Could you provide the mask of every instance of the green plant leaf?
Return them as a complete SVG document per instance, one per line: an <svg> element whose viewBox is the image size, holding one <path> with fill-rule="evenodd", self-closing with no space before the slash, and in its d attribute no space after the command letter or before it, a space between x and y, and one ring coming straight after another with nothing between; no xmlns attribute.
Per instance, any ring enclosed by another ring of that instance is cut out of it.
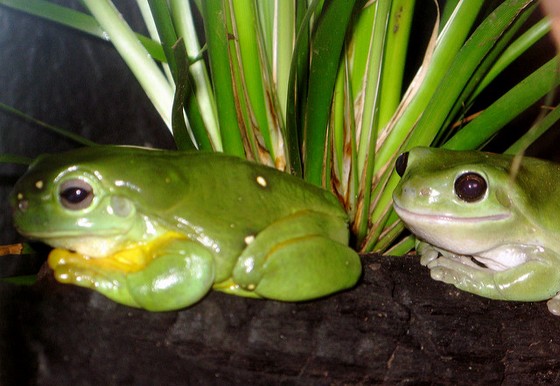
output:
<svg viewBox="0 0 560 386"><path fill-rule="evenodd" d="M483 80L479 83L474 93L470 97L470 101L466 105L471 105L474 98L475 98L510 64L518 58L544 36L550 32L551 22L549 18L544 18L531 27L507 47L485 76Z"/></svg>
<svg viewBox="0 0 560 386"><path fill-rule="evenodd" d="M169 129L171 130L171 115L174 95L173 88L144 48L138 41L135 34L121 16L111 1L107 0L82 0L99 23L109 36L115 47L136 77Z"/></svg>
<svg viewBox="0 0 560 386"><path fill-rule="evenodd" d="M524 0L506 0L486 19L481 24L472 35L457 56L456 60L450 70L453 77L449 76L445 78L446 86L439 89L432 103L442 103L442 110L447 110L447 117L440 114L429 114L419 122L419 130L425 130L421 125L426 122L432 127L440 127L439 132L450 128L460 112L465 110L467 104L478 85L492 67L517 32L529 17L536 7L536 1ZM438 135L435 143L441 143L438 139L443 136Z"/></svg>
<svg viewBox="0 0 560 386"><path fill-rule="evenodd" d="M480 114L477 118L473 120L459 131L447 142L441 147L457 150L472 149L477 148L485 143L500 129L518 115L536 102L560 84L560 78L558 74L559 59L556 57L546 63L510 90Z"/></svg>
<svg viewBox="0 0 560 386"><path fill-rule="evenodd" d="M311 19L314 14L318 11L321 0L313 0L309 7L305 9L305 2L301 1L296 3L296 16L298 29L296 41L290 67L290 75L287 93L286 112L286 138L290 161L289 165L289 173L303 177L303 166L301 149L303 144L303 119L301 118L304 114L307 97L307 83L309 67L308 67L310 55L310 39L309 35Z"/></svg>
<svg viewBox="0 0 560 386"><path fill-rule="evenodd" d="M228 23L226 19L228 11L224 0L202 1L201 8L207 41L210 66L216 100L221 101L217 105L218 119L224 152L244 157L245 153L242 141L240 124L235 101L231 68L231 60L229 52L229 41L233 36L227 27Z"/></svg>
<svg viewBox="0 0 560 386"><path fill-rule="evenodd" d="M324 160L326 156L326 131L334 86L345 35L353 8L355 0L345 1L326 1L316 23L316 27L313 36L311 60L308 81L308 91L304 122L304 177L306 181L322 186L323 168Z"/></svg>
<svg viewBox="0 0 560 386"><path fill-rule="evenodd" d="M0 155L0 163L7 164L17 164L28 165L32 163L34 159L26 157L17 155L10 154L4 153Z"/></svg>
<svg viewBox="0 0 560 386"><path fill-rule="evenodd" d="M96 143L88 139L67 130L54 126L32 117L19 110L9 106L0 102L0 109L32 123L40 127L48 130L71 140L80 144L87 146L95 146Z"/></svg>
<svg viewBox="0 0 560 386"><path fill-rule="evenodd" d="M360 133L358 145L357 164L357 173L359 177L358 197L356 207L356 214L354 219L353 228L359 239L366 233L368 226L372 188L372 182L376 160L376 147L379 131L379 121L383 103L381 97L383 86L382 76L384 65L384 56L387 45L388 27L391 14L391 3L387 1L377 1L373 5L375 11L368 45L368 53L365 67L364 78L361 82L362 87L354 92L363 95L363 103L360 103L361 111L357 114L362 117L355 131ZM397 73L400 68L397 66Z"/></svg>
<svg viewBox="0 0 560 386"><path fill-rule="evenodd" d="M37 279L37 275L26 275L24 276L14 276L12 277L0 278L0 281L7 283L9 283L19 285L34 285Z"/></svg>
<svg viewBox="0 0 560 386"><path fill-rule="evenodd" d="M172 112L172 124L173 136L178 149L183 150L195 150L196 147L191 138L187 125L184 107L187 94L190 90L189 83L189 71L188 64L185 53L185 48L183 40L179 39L173 47L171 54L174 56L173 63L173 72L176 86ZM206 138L206 142L209 146L208 138Z"/></svg>
<svg viewBox="0 0 560 386"><path fill-rule="evenodd" d="M188 59L192 89L188 95L187 106L187 114L191 128L198 143L198 149L205 150L223 151L219 127L215 99L207 68L203 59L203 49L200 45L197 33L197 22L191 9L189 1L179 0L169 0L171 14L177 35L183 39ZM208 144L206 138L210 139Z"/></svg>
<svg viewBox="0 0 560 386"><path fill-rule="evenodd" d="M560 104L554 108L547 114L541 119L537 120L536 124L520 138L505 151L504 154L510 154L514 155L523 152L534 142L543 134L556 123L560 121Z"/></svg>

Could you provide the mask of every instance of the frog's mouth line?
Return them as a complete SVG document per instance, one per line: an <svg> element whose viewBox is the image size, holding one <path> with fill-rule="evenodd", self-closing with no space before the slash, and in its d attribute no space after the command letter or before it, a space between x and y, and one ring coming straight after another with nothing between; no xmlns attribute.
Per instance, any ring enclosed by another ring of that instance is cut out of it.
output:
<svg viewBox="0 0 560 386"><path fill-rule="evenodd" d="M492 222L504 220L510 218L510 213L503 213L486 216L466 217L462 217L434 214L427 214L415 212L402 208L395 202L392 203L399 217L409 220L426 222L427 221L451 223L471 223Z"/></svg>
<svg viewBox="0 0 560 386"><path fill-rule="evenodd" d="M94 233L62 232L28 232L20 230L16 227L17 231L23 236L29 239L42 241L42 242L51 246L61 240L65 240L74 242L78 242L81 240L104 240L120 236L128 233L125 231L113 229L114 230L98 231Z"/></svg>
<svg viewBox="0 0 560 386"><path fill-rule="evenodd" d="M128 232L125 230L114 230L98 231L98 232L89 234L89 233L67 231L53 232L31 232L22 230L16 226L17 232L24 236L31 239L40 240L58 239L65 238L70 238L74 239L83 238L99 238L112 237L125 234Z"/></svg>

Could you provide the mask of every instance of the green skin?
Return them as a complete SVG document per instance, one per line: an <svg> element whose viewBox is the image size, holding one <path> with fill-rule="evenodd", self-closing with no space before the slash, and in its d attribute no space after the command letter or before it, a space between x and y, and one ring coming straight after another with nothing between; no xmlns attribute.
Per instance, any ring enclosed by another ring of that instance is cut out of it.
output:
<svg viewBox="0 0 560 386"><path fill-rule="evenodd" d="M417 251L421 256L421 263L430 269L432 278L454 285L458 288L487 298L518 301L537 301L550 299L547 304L550 312L560 316L560 223L560 201L557 197L560 187L560 165L523 156L520 169L514 177L510 174L513 157L472 151L461 152L429 148L414 148L409 152L406 168L401 164L397 169L403 177L393 193L394 208L407 227L417 236ZM455 184L457 177L469 171L483 176L487 183L487 190L483 196L471 202L466 201L457 195Z"/></svg>
<svg viewBox="0 0 560 386"><path fill-rule="evenodd" d="M42 241L54 247L74 251L88 258L63 260L53 269L59 281L91 288L120 303L153 311L180 309L196 303L212 288L236 295L285 301L301 301L320 297L354 286L361 274L360 256L348 246L349 231L347 214L332 194L274 169L222 154L151 150L131 147L99 146L39 157L15 186L12 201L16 228L24 236ZM105 258L117 252L156 241L170 232L181 235L161 244L145 266L133 272L91 264L91 260ZM90 199L70 206L61 191L85 186L91 188Z"/></svg>

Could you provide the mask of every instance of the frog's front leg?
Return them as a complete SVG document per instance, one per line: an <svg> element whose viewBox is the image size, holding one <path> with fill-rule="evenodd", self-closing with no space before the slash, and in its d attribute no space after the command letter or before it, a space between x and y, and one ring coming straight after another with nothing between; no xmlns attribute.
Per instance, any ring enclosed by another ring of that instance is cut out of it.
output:
<svg viewBox="0 0 560 386"><path fill-rule="evenodd" d="M308 210L299 212L275 222L255 236L246 238L247 246L238 260L233 272L232 279L241 289L239 294L243 295L250 291L262 297L285 301L301 301L319 297L354 286L361 274L361 264L358 254L347 246L348 238L347 224L340 219ZM225 292L237 292L229 288ZM219 289L219 285L213 288Z"/></svg>
<svg viewBox="0 0 560 386"><path fill-rule="evenodd" d="M117 267L108 260L107 265L76 254L61 255L64 251L49 255L49 264L55 273L55 277L60 281L94 289L116 302L130 306L143 308L152 311L165 311L179 309L195 303L203 297L210 289L214 280L215 271L213 254L201 245L192 241L181 239L173 239L153 252L145 266L133 272L128 272Z"/></svg>
<svg viewBox="0 0 560 386"><path fill-rule="evenodd" d="M555 296L560 290L560 271L558 261L555 256L541 255L517 266L501 271L497 271L482 267L465 264L459 260L449 257L441 256L428 264L433 279L455 285L459 289L485 297L494 299L520 301L541 301Z"/></svg>

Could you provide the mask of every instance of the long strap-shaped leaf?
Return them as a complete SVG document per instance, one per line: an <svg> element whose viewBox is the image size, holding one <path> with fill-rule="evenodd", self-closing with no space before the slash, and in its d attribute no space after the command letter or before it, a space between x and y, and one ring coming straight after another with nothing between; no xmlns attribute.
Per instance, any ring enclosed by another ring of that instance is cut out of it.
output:
<svg viewBox="0 0 560 386"><path fill-rule="evenodd" d="M437 129L441 134L446 129L451 127L465 107L478 86L522 26L527 20L537 5L537 1L518 1L509 3L505 2L494 12L499 13L497 22L493 21L482 23L459 53L456 61L452 67L454 73L453 80L449 75L443 80L449 84L442 84L431 103L437 104L441 109L430 109L431 114L425 114L419 123L418 128L427 132ZM486 41L490 36L494 39L491 43ZM440 135L439 134L435 143L439 143ZM458 65L460 59L462 65ZM458 83L457 79L462 79Z"/></svg>
<svg viewBox="0 0 560 386"><path fill-rule="evenodd" d="M38 126L48 130L82 145L87 146L94 146L98 144L86 138L71 131L60 128L49 124L38 119L32 117L19 110L9 106L3 103L0 103L0 109L32 123Z"/></svg>
<svg viewBox="0 0 560 386"><path fill-rule="evenodd" d="M190 78L192 79L192 91L187 102L189 106L188 111L191 111L190 104L197 104L200 115L200 121L194 117L189 117L189 121L193 132L199 143L199 149L207 150L222 151L222 145L219 131L216 104L212 87L206 66L202 56L202 51L197 33L197 27L194 14L191 9L191 5L189 1L181 0L170 0L168 1L173 22L177 35L184 40L187 55L189 63ZM208 137L210 143L206 145L202 139Z"/></svg>
<svg viewBox="0 0 560 386"><path fill-rule="evenodd" d="M560 76L558 76L558 70L560 61L558 57L554 57L510 90L484 111L475 119L468 124L443 145L444 148L459 150L478 148L490 139L497 131L503 127L513 119L544 96L551 90L560 85Z"/></svg>
<svg viewBox="0 0 560 386"><path fill-rule="evenodd" d="M242 157L246 157L244 149L235 101L232 76L231 72L229 48L229 40L233 37L228 30L226 17L227 13L225 0L206 0L201 2L201 10L203 17L208 49L209 61L216 100L220 102L216 105L217 109L219 124L223 147L224 152Z"/></svg>
<svg viewBox="0 0 560 386"><path fill-rule="evenodd" d="M316 23L316 27L311 45L312 51L308 82L308 91L304 123L304 179L317 185L322 185L323 168L326 149L326 129L328 122L333 89L335 84L340 57L346 32L355 1L351 0L341 1L329 0L324 3L321 13Z"/></svg>
<svg viewBox="0 0 560 386"><path fill-rule="evenodd" d="M303 177L303 170L301 149L303 141L303 132L302 134L303 121L302 117L305 110L305 102L307 99L307 83L309 67L310 49L310 39L309 34L311 17L315 14L321 2L320 0L313 0L307 9L305 1L298 1L296 5L296 15L297 35L291 62L286 105L286 145L289 156L289 161L288 170L291 174Z"/></svg>

